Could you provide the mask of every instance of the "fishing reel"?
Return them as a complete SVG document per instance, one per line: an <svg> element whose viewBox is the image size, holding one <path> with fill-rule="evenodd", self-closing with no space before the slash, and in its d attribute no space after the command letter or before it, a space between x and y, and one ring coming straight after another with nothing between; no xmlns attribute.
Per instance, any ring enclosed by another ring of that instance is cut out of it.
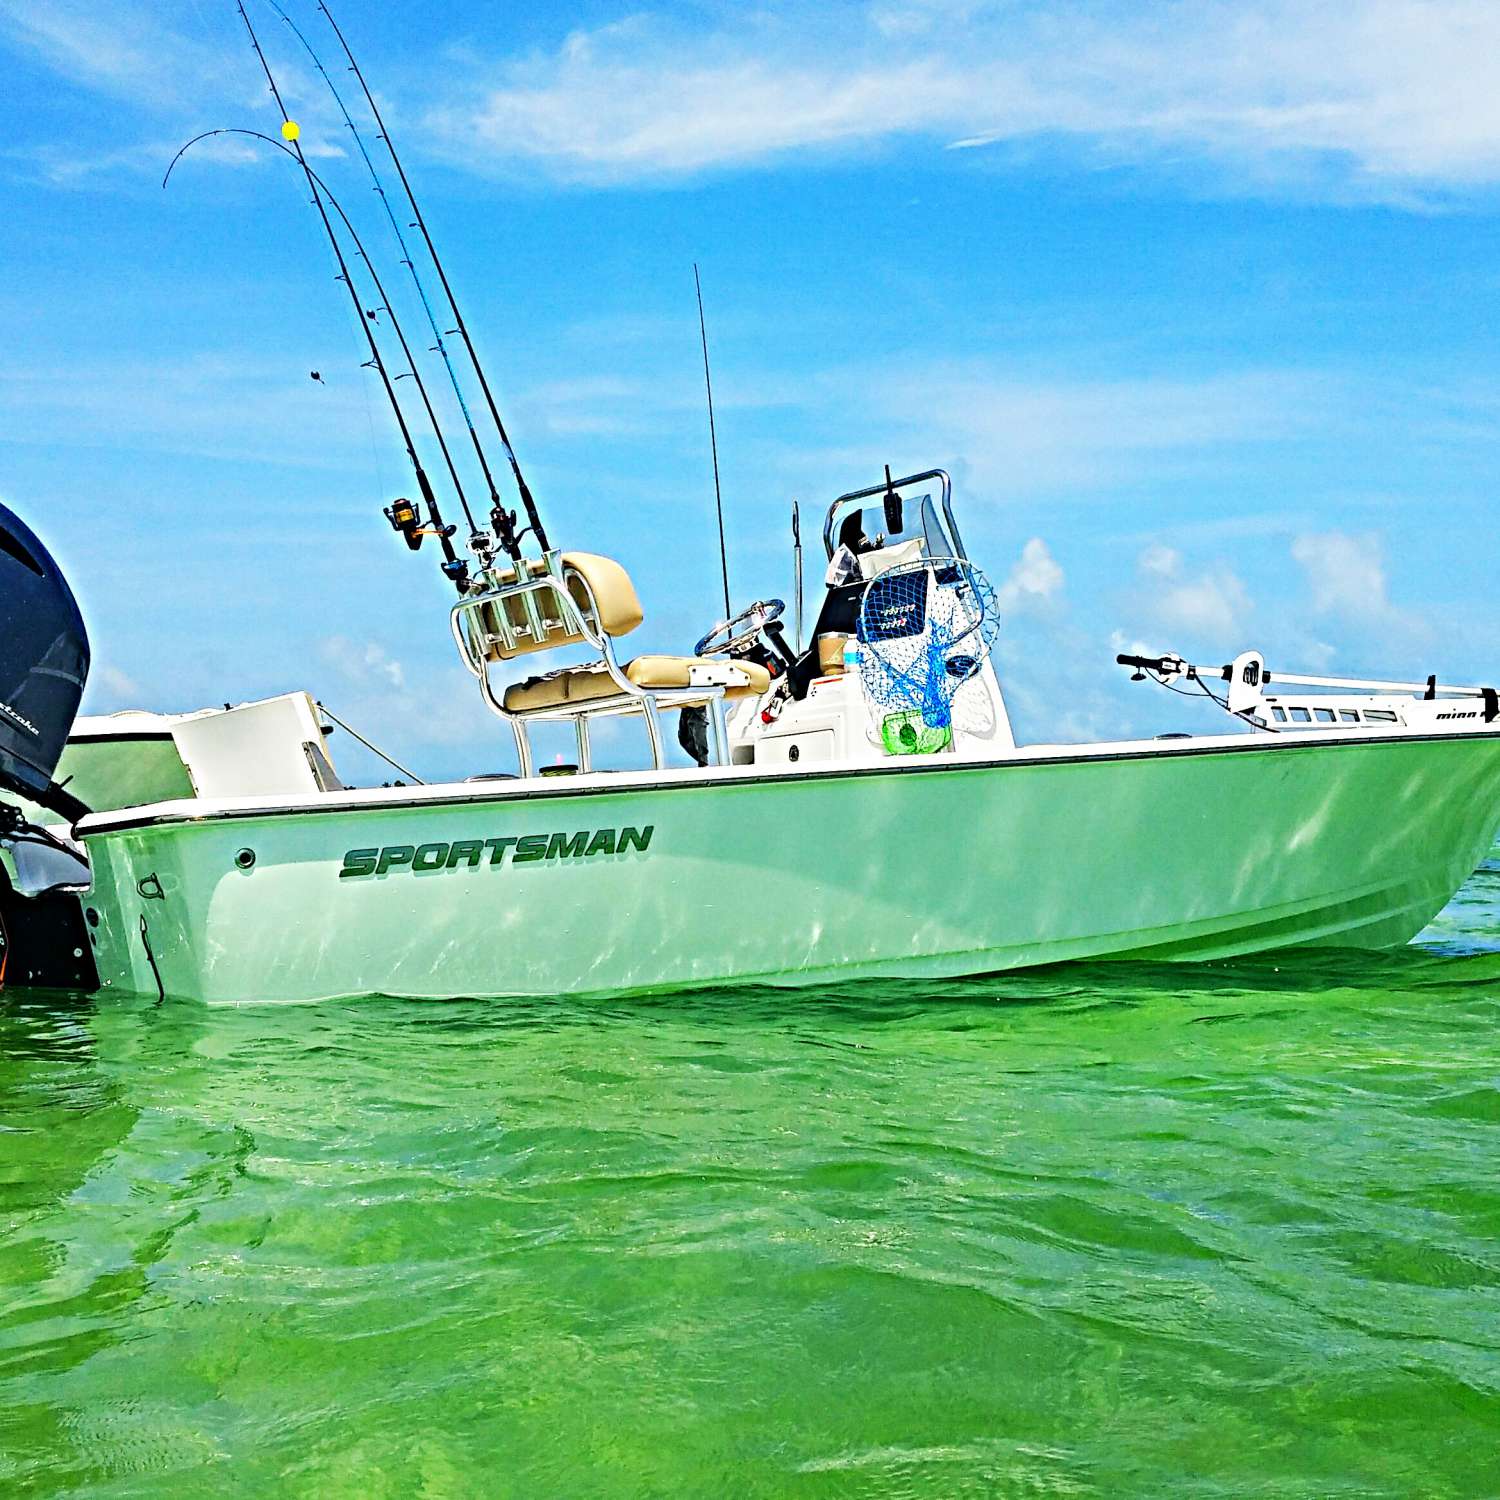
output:
<svg viewBox="0 0 1500 1500"><path fill-rule="evenodd" d="M453 526L440 527L422 524L415 504L403 496L394 501L392 505L383 508L383 512L393 529L404 538L409 549L413 551L419 550L424 536L433 535L446 538L451 537L455 530Z"/></svg>
<svg viewBox="0 0 1500 1500"><path fill-rule="evenodd" d="M401 497L382 510L393 530L402 536L411 551L419 551L424 537L431 535L438 538L445 556L440 570L462 592L467 585L469 573L468 564L455 554L451 540L456 530L455 525L422 524L416 505L406 497Z"/></svg>

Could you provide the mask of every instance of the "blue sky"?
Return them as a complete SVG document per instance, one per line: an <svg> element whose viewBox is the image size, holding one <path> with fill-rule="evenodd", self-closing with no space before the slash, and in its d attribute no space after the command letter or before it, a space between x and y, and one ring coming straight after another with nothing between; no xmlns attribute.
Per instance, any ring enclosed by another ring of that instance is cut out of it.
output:
<svg viewBox="0 0 1500 1500"><path fill-rule="evenodd" d="M882 469L950 468L967 540L1006 607L1001 664L1019 731L1029 740L1209 726L1191 707L1124 682L1113 652L1138 644L1218 660L1254 644L1284 668L1500 678L1494 587L1500 403L1500 8L1467 0L1241 0L1241 4L983 3L942 0L812 6L382 6L347 0L335 9L383 103L556 541L620 557L635 575L648 615L631 648L686 650L719 613L711 482L691 268L700 263L708 311L735 596L790 593L787 511L795 495L811 516ZM91 626L96 666L87 706L185 708L305 686L429 774L508 766L511 752L451 655L446 587L426 554L412 560L378 512L410 484L311 210L288 163L220 142L197 150L161 191L164 162L199 129L277 124L233 6L216 0L0 0L5 270L0 297L0 492L51 542L73 579ZM325 89L272 9L251 8L310 150L397 283L393 246ZM330 62L334 45L308 2L287 7Z"/></svg>

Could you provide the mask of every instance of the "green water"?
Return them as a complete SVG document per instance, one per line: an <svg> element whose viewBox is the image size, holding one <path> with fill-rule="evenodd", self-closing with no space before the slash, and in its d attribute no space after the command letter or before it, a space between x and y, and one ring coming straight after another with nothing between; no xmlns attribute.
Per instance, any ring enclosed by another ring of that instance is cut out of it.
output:
<svg viewBox="0 0 1500 1500"><path fill-rule="evenodd" d="M958 983L713 995L633 1004L397 1003L374 998L309 1008L215 1011L13 994L0 1002L0 1494L119 1496L1475 1496L1500 1494L1500 864L1479 873L1418 949L1381 956L1280 959L1209 968L1093 966Z"/></svg>

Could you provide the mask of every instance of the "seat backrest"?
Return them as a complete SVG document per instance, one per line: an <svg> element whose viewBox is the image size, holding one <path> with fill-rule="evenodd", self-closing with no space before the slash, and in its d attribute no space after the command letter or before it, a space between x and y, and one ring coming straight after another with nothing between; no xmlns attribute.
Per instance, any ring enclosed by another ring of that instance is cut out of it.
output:
<svg viewBox="0 0 1500 1500"><path fill-rule="evenodd" d="M595 554L570 552L562 554L562 578L572 610L563 603L558 585L549 578L544 560L525 559L526 575L533 580L548 579L547 586L525 590L516 587L521 577L516 567L504 570L495 578L502 592L479 607L482 621L491 640L485 653L491 661L507 660L540 650L585 643L591 638L578 627L575 611L588 629L616 639L641 624L643 613L634 586L624 568L612 560ZM540 632L533 628L531 613L534 609ZM508 629L501 629L501 615Z"/></svg>
<svg viewBox="0 0 1500 1500"><path fill-rule="evenodd" d="M598 627L613 639L628 634L643 622L643 612L634 585L625 569L613 560L599 555L577 552L563 553L564 574L570 593L583 609L587 608L587 597L592 594Z"/></svg>

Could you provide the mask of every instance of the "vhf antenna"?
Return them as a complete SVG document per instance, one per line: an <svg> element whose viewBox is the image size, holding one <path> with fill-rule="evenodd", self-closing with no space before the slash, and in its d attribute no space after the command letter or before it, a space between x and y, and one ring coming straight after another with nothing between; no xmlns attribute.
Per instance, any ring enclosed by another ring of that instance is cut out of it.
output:
<svg viewBox="0 0 1500 1500"><path fill-rule="evenodd" d="M883 509L885 524L889 535L900 531L903 521L902 501L895 488L889 463L885 466L885 492L883 498Z"/></svg>
<svg viewBox="0 0 1500 1500"><path fill-rule="evenodd" d="M727 550L725 537L712 391L706 330L698 266L696 261L693 266L703 355L711 445L724 603L724 617L727 621L731 617L730 593L727 569Z"/></svg>
<svg viewBox="0 0 1500 1500"><path fill-rule="evenodd" d="M374 98L342 32L326 4L319 0L319 6L343 49L351 71L359 82L414 216L415 226L421 234L455 321L455 330L463 342L509 462L526 515L529 529L542 552L549 550L546 534L533 498L524 478L483 369L426 224ZM514 517L497 504L493 519L502 543L513 558L519 558L518 537L514 529Z"/></svg>
<svg viewBox="0 0 1500 1500"><path fill-rule="evenodd" d="M802 649L804 587L803 578L803 560L799 502L793 498L791 514L794 566L794 610L795 648L799 655Z"/></svg>
<svg viewBox="0 0 1500 1500"><path fill-rule="evenodd" d="M283 120L282 134L303 172L335 256L340 276L352 300L371 355L371 366L379 375L394 414L422 496L427 505L432 531L439 537L445 557L443 571L462 593L467 583L468 565L456 555L451 542L452 528L444 525L435 493L420 458L389 373L370 327L373 317L363 306L324 202L324 193L300 146L300 127L291 119L242 0L236 4ZM395 316L386 302L386 308L411 366L410 372L431 414L431 406ZM420 531L398 504L389 515L393 525L411 540ZM451 472L452 461L434 416L434 431ZM476 528L460 486L459 500L472 530ZM359 251L369 267L369 258ZM347 226L349 220L339 211Z"/></svg>
<svg viewBox="0 0 1500 1500"><path fill-rule="evenodd" d="M306 36L277 0L266 1L295 35L326 84L342 115L368 171L401 252L401 262L409 271L434 339L434 351L440 355L488 488L492 509L500 507L500 499L489 464L426 290L385 189L360 133L341 94ZM514 560L520 553L513 540L505 549Z"/></svg>

